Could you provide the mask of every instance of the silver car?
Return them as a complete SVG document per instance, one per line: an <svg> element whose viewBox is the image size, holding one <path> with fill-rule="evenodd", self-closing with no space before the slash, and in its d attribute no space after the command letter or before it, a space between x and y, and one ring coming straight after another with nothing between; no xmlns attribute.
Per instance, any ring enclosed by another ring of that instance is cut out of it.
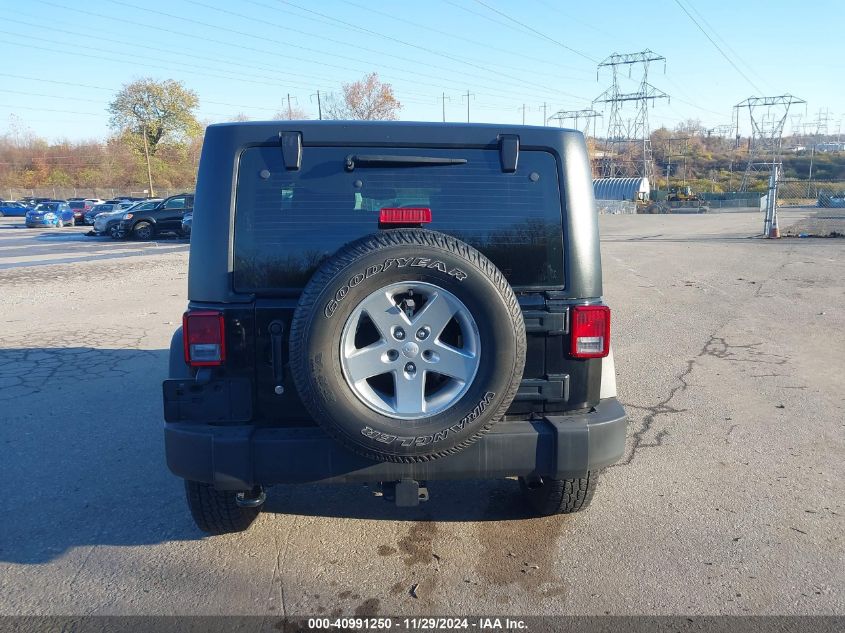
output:
<svg viewBox="0 0 845 633"><path fill-rule="evenodd" d="M100 214L94 219L93 230L97 235L108 235L115 238L118 224L123 215L130 211L145 211L153 209L160 203L162 199L158 198L133 203L127 206L122 205L116 205L118 208L110 212Z"/></svg>

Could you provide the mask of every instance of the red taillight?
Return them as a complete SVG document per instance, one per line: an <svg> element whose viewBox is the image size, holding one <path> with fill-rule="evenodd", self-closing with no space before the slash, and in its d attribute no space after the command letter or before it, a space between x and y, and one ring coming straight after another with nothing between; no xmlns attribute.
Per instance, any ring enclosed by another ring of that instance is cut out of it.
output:
<svg viewBox="0 0 845 633"><path fill-rule="evenodd" d="M576 358L600 358L608 355L610 342L610 309L606 306L574 306L571 311L570 323L571 327L571 339L570 354Z"/></svg>
<svg viewBox="0 0 845 633"><path fill-rule="evenodd" d="M380 209L379 222L383 224L419 224L430 223L432 220L432 213L430 208L418 207L413 208L384 208Z"/></svg>
<svg viewBox="0 0 845 633"><path fill-rule="evenodd" d="M225 351L224 319L221 313L214 311L188 311L183 316L183 333L185 362L192 366L212 366L221 365L225 360Z"/></svg>

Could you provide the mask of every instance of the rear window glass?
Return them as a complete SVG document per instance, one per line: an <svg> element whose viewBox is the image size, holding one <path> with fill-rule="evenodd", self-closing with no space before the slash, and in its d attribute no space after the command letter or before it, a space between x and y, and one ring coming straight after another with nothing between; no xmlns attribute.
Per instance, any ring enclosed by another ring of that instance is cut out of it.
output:
<svg viewBox="0 0 845 633"><path fill-rule="evenodd" d="M72 209L81 209L85 207L85 202L83 201L71 201L68 206Z"/></svg>
<svg viewBox="0 0 845 633"><path fill-rule="evenodd" d="M563 287L563 257L561 200L555 156L543 151L521 151L516 173L502 173L498 150L461 149L453 150L423 149L304 147L301 170L286 171L279 146L249 148L242 153L239 168L234 237L234 282L236 291L253 291L302 288L322 261L350 241L378 230L379 210L384 207L431 207L433 221L425 227L451 235L479 249L503 272L513 287ZM370 166L344 170L345 159L348 154L429 156L467 159L466 164L418 167Z"/></svg>

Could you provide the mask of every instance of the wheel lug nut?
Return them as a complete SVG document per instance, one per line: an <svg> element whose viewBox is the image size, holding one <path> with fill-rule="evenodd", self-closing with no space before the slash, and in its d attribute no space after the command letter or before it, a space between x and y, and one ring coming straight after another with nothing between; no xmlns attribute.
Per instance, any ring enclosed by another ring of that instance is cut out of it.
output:
<svg viewBox="0 0 845 633"><path fill-rule="evenodd" d="M401 328L395 328L393 335L398 340L404 340L405 336L405 331Z"/></svg>
<svg viewBox="0 0 845 633"><path fill-rule="evenodd" d="M399 354L397 350L390 349L387 353L387 357L389 361L395 361L398 357Z"/></svg>
<svg viewBox="0 0 845 633"><path fill-rule="evenodd" d="M428 331L424 328L420 328L422 329L419 329L416 335L418 339L423 340L425 340L428 336Z"/></svg>
<svg viewBox="0 0 845 633"><path fill-rule="evenodd" d="M414 363L409 362L408 364L407 362L404 368L405 372L409 373L413 373L416 371L416 367Z"/></svg>

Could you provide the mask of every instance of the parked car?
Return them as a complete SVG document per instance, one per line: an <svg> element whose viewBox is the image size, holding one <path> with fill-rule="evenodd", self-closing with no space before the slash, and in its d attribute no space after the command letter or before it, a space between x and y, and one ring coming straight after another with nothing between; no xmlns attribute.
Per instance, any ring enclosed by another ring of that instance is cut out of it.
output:
<svg viewBox="0 0 845 633"><path fill-rule="evenodd" d="M116 233L118 238L127 238L131 237L142 240L148 240L162 233L172 233L181 234L183 216L188 212L192 212L194 195L185 193L172 196L165 199L156 207L150 210L137 212L133 211L125 213L118 226Z"/></svg>
<svg viewBox="0 0 845 633"><path fill-rule="evenodd" d="M68 200L68 204L72 211L73 211L75 223L81 224L84 223L84 219L86 210L85 203L84 199Z"/></svg>
<svg viewBox="0 0 845 633"><path fill-rule="evenodd" d="M36 197L24 197L19 201L25 204L28 208L33 209L39 204L52 201L52 198Z"/></svg>
<svg viewBox="0 0 845 633"><path fill-rule="evenodd" d="M163 199L150 199L150 200L134 203L126 209L122 208L105 213L100 214L95 218L93 226L93 232L98 235L108 235L117 240L117 228L124 214L130 212L143 212L155 209Z"/></svg>
<svg viewBox="0 0 845 633"><path fill-rule="evenodd" d="M38 204L34 209L28 211L25 216L25 225L30 228L39 227L55 227L74 226L74 216L73 212L65 201L51 201Z"/></svg>
<svg viewBox="0 0 845 633"><path fill-rule="evenodd" d="M246 530L258 514L268 485L314 482L379 484L384 498L408 507L428 498L424 480L518 478L525 505L537 516L580 512L590 504L601 471L625 454L626 412L617 399L609 313L602 284L599 231L585 137L578 131L532 126L317 121L297 123L297 132L281 132L275 123L223 124L207 127L197 181L197 200L203 208L190 251L187 310L170 343L169 378L163 385L166 463L185 482L186 501L198 528L213 534Z"/></svg>
<svg viewBox="0 0 845 633"><path fill-rule="evenodd" d="M93 225L95 219L98 215L116 210L116 208L118 203L103 203L94 206L84 214L84 223L87 225Z"/></svg>
<svg viewBox="0 0 845 633"><path fill-rule="evenodd" d="M98 198L89 198L85 200L85 210L86 212L98 204L102 204L106 201Z"/></svg>
<svg viewBox="0 0 845 633"><path fill-rule="evenodd" d="M182 221L182 235L186 237L190 237L191 232L192 220L193 212L188 212L183 216Z"/></svg>
<svg viewBox="0 0 845 633"><path fill-rule="evenodd" d="M0 201L0 217L6 216L11 217L25 217L26 213L29 209L24 203L16 201Z"/></svg>

